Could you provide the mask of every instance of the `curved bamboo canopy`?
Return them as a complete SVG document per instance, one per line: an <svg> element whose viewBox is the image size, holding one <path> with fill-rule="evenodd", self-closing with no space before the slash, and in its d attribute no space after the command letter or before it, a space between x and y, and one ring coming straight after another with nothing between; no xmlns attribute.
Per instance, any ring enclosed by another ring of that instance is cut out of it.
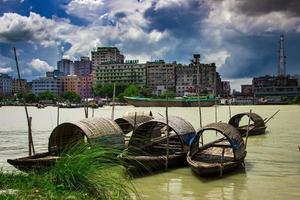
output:
<svg viewBox="0 0 300 200"><path fill-rule="evenodd" d="M57 126L52 132L49 139L49 143L48 147L50 152L59 152L63 151L66 147L79 142L88 142L92 144L101 141L106 143L104 144L118 144L120 145L124 143L123 133L117 123L112 120L105 118L87 118L89 119L84 119L77 122L71 122L63 123Z"/></svg>
<svg viewBox="0 0 300 200"><path fill-rule="evenodd" d="M141 146L146 144L150 144L152 139L159 138L163 139L166 138L167 128L166 119L164 118L159 118L157 119L153 119L147 122L142 123L136 130L134 130L131 138L129 142L129 146L137 146L135 147ZM189 145L190 140L195 136L195 130L191 124L185 120L179 117L175 116L169 116L169 127L170 137L174 136L175 133L180 139L183 146Z"/></svg>
<svg viewBox="0 0 300 200"><path fill-rule="evenodd" d="M243 117L246 116L250 117L250 118L253 122L255 127L264 126L265 126L265 122L264 121L258 114L254 113L251 113L247 112L245 113L241 113L237 114L232 117L231 118L228 123L233 126L237 128L240 126L240 122Z"/></svg>
<svg viewBox="0 0 300 200"><path fill-rule="evenodd" d="M115 119L115 121L120 127L123 131L124 134L126 134L130 132L141 123L149 121L153 119L152 114L152 112L150 115L146 115L143 113L137 113L132 115L132 114Z"/></svg>
<svg viewBox="0 0 300 200"><path fill-rule="evenodd" d="M203 149L204 149L205 145L199 147L199 140L201 135L206 131L211 130L216 131L223 135L227 139L230 144L233 151L234 157L234 159L239 159L244 157L245 153L245 145L242 137L237 129L231 125L226 123L222 123L220 122L218 123L212 123L208 125L207 125L198 131L196 136L191 147L191 154L192 156ZM208 133L213 133L214 135L214 132L210 132Z"/></svg>

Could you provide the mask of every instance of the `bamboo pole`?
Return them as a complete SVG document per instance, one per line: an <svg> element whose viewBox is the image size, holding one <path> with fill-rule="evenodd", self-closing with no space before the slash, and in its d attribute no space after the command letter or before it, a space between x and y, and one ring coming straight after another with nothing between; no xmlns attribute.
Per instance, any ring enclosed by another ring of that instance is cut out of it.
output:
<svg viewBox="0 0 300 200"><path fill-rule="evenodd" d="M29 156L33 155L32 154L31 147L34 147L33 142L31 128L31 119L30 119L26 103L25 102L24 97L22 101L22 102L25 109L26 116L28 128L28 142L29 152ZM20 72L18 62L16 51L16 49L15 47L13 48L14 54L16 65L18 77L18 83L22 94L23 93L25 92L23 91L22 90L22 86Z"/></svg>
<svg viewBox="0 0 300 200"><path fill-rule="evenodd" d="M220 168L220 177L224 176L223 175L224 161L225 148L223 146L222 151L221 163Z"/></svg>
<svg viewBox="0 0 300 200"><path fill-rule="evenodd" d="M92 108L92 116L94 119L94 110L96 109Z"/></svg>
<svg viewBox="0 0 300 200"><path fill-rule="evenodd" d="M137 129L136 128L136 124L137 122L136 123L137 117L137 112L135 112L134 119L134 125L133 130Z"/></svg>
<svg viewBox="0 0 300 200"><path fill-rule="evenodd" d="M228 103L229 113L229 119L231 119L231 115L232 116L230 103Z"/></svg>
<svg viewBox="0 0 300 200"><path fill-rule="evenodd" d="M265 124L273 118L274 118L275 115L279 113L280 110L277 110L273 115L265 120L264 119L265 123Z"/></svg>
<svg viewBox="0 0 300 200"><path fill-rule="evenodd" d="M57 106L57 126L59 125L60 113L60 109L58 104Z"/></svg>
<svg viewBox="0 0 300 200"><path fill-rule="evenodd" d="M116 86L114 82L113 89L113 95L112 108L111 119L114 120L114 116L115 106L115 100Z"/></svg>
<svg viewBox="0 0 300 200"><path fill-rule="evenodd" d="M202 127L202 115L200 103L200 90L198 87L198 104L199 116L200 130ZM203 139L203 134L201 134L201 142L202 146L204 142Z"/></svg>
<svg viewBox="0 0 300 200"><path fill-rule="evenodd" d="M250 118L252 111L252 109L250 109L250 113L248 117L249 117L248 122L246 136L245 144L245 148L246 150L248 137L249 133L250 123L251 118Z"/></svg>
<svg viewBox="0 0 300 200"><path fill-rule="evenodd" d="M169 153L169 127L168 112L168 98L167 96L166 111L166 116L167 132L167 141L166 156L166 161L165 166L166 170L168 169Z"/></svg>

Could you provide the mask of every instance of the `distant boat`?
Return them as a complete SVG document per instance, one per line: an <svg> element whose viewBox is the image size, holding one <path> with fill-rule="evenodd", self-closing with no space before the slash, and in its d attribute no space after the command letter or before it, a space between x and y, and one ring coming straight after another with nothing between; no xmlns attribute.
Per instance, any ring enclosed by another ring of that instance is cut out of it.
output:
<svg viewBox="0 0 300 200"><path fill-rule="evenodd" d="M199 130L191 145L190 150L187 156L187 161L192 170L196 173L201 176L214 176L218 175L222 176L225 172L233 171L243 166L244 160L246 156L246 148L242 137L238 131L232 126L228 124L219 122L220 123L213 123L206 126ZM215 131L223 135L223 137L214 141L207 143L201 144L200 141L201 136L207 131L208 134L215 134Z"/></svg>
<svg viewBox="0 0 300 200"><path fill-rule="evenodd" d="M46 106L46 105L38 103L36 106L37 108L42 109L40 108L45 108Z"/></svg>
<svg viewBox="0 0 300 200"><path fill-rule="evenodd" d="M167 103L168 108L169 107L198 107L199 105L202 107L209 107L214 105L215 103L215 98L208 96L204 96L206 97L199 97L201 98L195 97L185 97L173 98L169 98L168 101L164 98L154 98L134 97L124 97L125 100L130 104L137 107L165 107Z"/></svg>
<svg viewBox="0 0 300 200"><path fill-rule="evenodd" d="M231 118L228 123L233 126L239 131L242 136L246 136L248 125L240 125L240 122L242 118L246 116L249 117L250 117L252 123L251 124L250 122L248 135L250 136L255 135L265 134L266 129L265 120L264 120L258 115L259 114L246 112L247 113L241 113L237 114L232 117Z"/></svg>

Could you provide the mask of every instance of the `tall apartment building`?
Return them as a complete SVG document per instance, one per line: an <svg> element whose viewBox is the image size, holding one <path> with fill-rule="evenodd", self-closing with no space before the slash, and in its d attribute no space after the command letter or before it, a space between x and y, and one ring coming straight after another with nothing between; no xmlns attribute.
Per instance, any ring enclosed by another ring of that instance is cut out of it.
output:
<svg viewBox="0 0 300 200"><path fill-rule="evenodd" d="M98 47L96 51L92 51L91 54L92 60L92 64L96 66L98 65L110 63L124 63L124 55L121 54L117 47Z"/></svg>
<svg viewBox="0 0 300 200"><path fill-rule="evenodd" d="M78 91L81 98L91 98L92 96L93 77L92 74L92 61L88 58L90 57L81 57L79 61L75 61L74 64L74 68L75 76L76 74L79 78L80 83L78 87Z"/></svg>
<svg viewBox="0 0 300 200"><path fill-rule="evenodd" d="M12 79L8 74L0 73L0 96L10 95L12 92Z"/></svg>
<svg viewBox="0 0 300 200"><path fill-rule="evenodd" d="M88 58L90 57L81 57L79 61L74 61L74 74L80 76L89 76L92 72L92 63L90 59Z"/></svg>
<svg viewBox="0 0 300 200"><path fill-rule="evenodd" d="M57 69L65 75L73 75L74 73L74 62L68 59L63 59L57 62Z"/></svg>
<svg viewBox="0 0 300 200"><path fill-rule="evenodd" d="M81 76L79 77L80 81L79 88L78 87L79 94L81 97L82 98L92 98L93 96L92 92L93 82L93 75L91 74L87 76Z"/></svg>
<svg viewBox="0 0 300 200"><path fill-rule="evenodd" d="M176 84L175 74L176 62L170 63L166 63L162 60L154 62L148 62L146 63L147 75L147 84L152 90L154 94L159 95L163 94L165 91L170 90L175 92L175 88Z"/></svg>
<svg viewBox="0 0 300 200"><path fill-rule="evenodd" d="M19 84L19 80L17 79L13 79L12 82L12 93L16 94L17 93L28 92L27 81L26 79L21 79ZM21 87L20 85L21 82Z"/></svg>
<svg viewBox="0 0 300 200"><path fill-rule="evenodd" d="M221 81L221 96L226 97L230 96L231 92L230 82L228 81Z"/></svg>
<svg viewBox="0 0 300 200"><path fill-rule="evenodd" d="M197 69L195 65L177 65L175 69L176 69L176 95L179 96L192 95L196 95L197 93L196 89L197 81Z"/></svg>
<svg viewBox="0 0 300 200"><path fill-rule="evenodd" d="M69 76L64 76L59 78L59 79L61 82L62 87L62 91L63 93L66 92L74 92L78 94L79 94L79 92L80 78L76 75L67 75Z"/></svg>
<svg viewBox="0 0 300 200"><path fill-rule="evenodd" d="M136 61L127 61L126 63L122 64L111 64L93 65L93 74L94 84L98 84L117 83L126 83L131 84L146 85L146 65L144 64L138 64L138 63L137 59Z"/></svg>
<svg viewBox="0 0 300 200"><path fill-rule="evenodd" d="M32 92L35 94L37 94L48 91L53 93L54 94L58 95L61 93L62 89L62 85L60 79L51 77L41 77L41 78L34 80L32 80Z"/></svg>

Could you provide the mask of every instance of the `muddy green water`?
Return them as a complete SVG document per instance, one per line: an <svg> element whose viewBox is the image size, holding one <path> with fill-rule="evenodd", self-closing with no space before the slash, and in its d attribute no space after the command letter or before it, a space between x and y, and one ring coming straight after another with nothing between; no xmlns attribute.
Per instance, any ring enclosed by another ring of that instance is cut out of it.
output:
<svg viewBox="0 0 300 200"><path fill-rule="evenodd" d="M249 111L250 109L259 114L264 118L271 116L278 108L281 112L272 120L268 123L267 134L260 136L250 137L248 141L247 151L248 153L245 161L246 167L245 172L232 173L220 178L211 179L198 177L188 168L173 169L166 172L135 179L134 183L142 199L154 200L159 199L276 199L300 199L300 151L297 149L300 144L300 106L231 106L232 114ZM27 155L27 129L24 108L20 107L0 107L0 167L9 170L14 170L6 162L6 158L15 158ZM56 125L56 108L52 107L47 107L44 109L38 109L34 107L30 107L29 112L33 119L33 130L35 147L38 152L46 151L49 135L51 131ZM199 121L198 108L169 108L170 115L175 115L180 116L189 121L195 128L199 128ZM61 122L78 120L84 118L84 114L83 107L79 109L61 109ZM164 108L137 108L129 106L123 107L116 107L115 117L122 116L124 112L135 111L152 110L155 116L166 113ZM203 122L204 125L214 121L214 107L209 108L202 108ZM227 106L218 106L218 121L227 122L229 117ZM95 110L95 116L100 117L110 117L111 113L111 107L103 107Z"/></svg>

